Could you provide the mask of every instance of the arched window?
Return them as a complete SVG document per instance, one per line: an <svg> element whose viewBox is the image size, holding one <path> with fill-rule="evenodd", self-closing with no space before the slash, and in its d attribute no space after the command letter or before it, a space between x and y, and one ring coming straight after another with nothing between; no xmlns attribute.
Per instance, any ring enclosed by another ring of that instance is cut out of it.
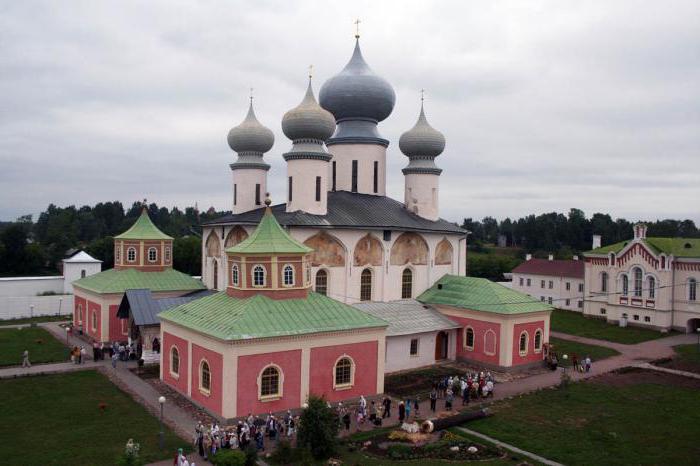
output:
<svg viewBox="0 0 700 466"><path fill-rule="evenodd" d="M176 346L172 346L170 353L170 373L176 377L179 376L179 362L180 364L179 356L179 352Z"/></svg>
<svg viewBox="0 0 700 466"><path fill-rule="evenodd" d="M629 280L627 275L623 275L622 278L622 295L627 296L629 291Z"/></svg>
<svg viewBox="0 0 700 466"><path fill-rule="evenodd" d="M305 266L305 282L306 284L310 284L311 280L311 263L309 262L307 262Z"/></svg>
<svg viewBox="0 0 700 466"><path fill-rule="evenodd" d="M91 327L93 331L96 331L97 329L97 312L94 310L93 309L91 316Z"/></svg>
<svg viewBox="0 0 700 466"><path fill-rule="evenodd" d="M470 327L466 327L465 330L465 337L464 344L465 348L469 350L473 350L474 348L474 330Z"/></svg>
<svg viewBox="0 0 700 466"><path fill-rule="evenodd" d="M281 395L280 370L274 366L267 366L262 372L260 379L260 397L276 397Z"/></svg>
<svg viewBox="0 0 700 466"><path fill-rule="evenodd" d="M372 273L370 269L364 269L361 274L360 285L360 301L371 301L372 297Z"/></svg>
<svg viewBox="0 0 700 466"><path fill-rule="evenodd" d="M636 267L633 272L634 286L634 297L642 297L643 277L643 273L641 268Z"/></svg>
<svg viewBox="0 0 700 466"><path fill-rule="evenodd" d="M601 277L601 292L605 292L604 293L608 292L608 281L609 277L607 272L602 272Z"/></svg>
<svg viewBox="0 0 700 466"><path fill-rule="evenodd" d="M81 324L82 324L83 320L83 313L82 304L78 304L78 323Z"/></svg>
<svg viewBox="0 0 700 466"><path fill-rule="evenodd" d="M401 295L402 299L408 299L412 297L412 272L409 268L405 268L402 274L402 278Z"/></svg>
<svg viewBox="0 0 700 466"><path fill-rule="evenodd" d="M542 331L538 329L535 333L534 338L534 350L537 354L541 351L542 347Z"/></svg>
<svg viewBox="0 0 700 466"><path fill-rule="evenodd" d="M354 364L351 358L347 357L341 357L336 363L334 369L334 388L351 386L353 384Z"/></svg>
<svg viewBox="0 0 700 466"><path fill-rule="evenodd" d="M135 262L136 258L136 249L133 247L129 247L127 250L127 261L130 262Z"/></svg>
<svg viewBox="0 0 700 466"><path fill-rule="evenodd" d="M87 270L83 269L81 271L81 278L85 278L86 276L86 271Z"/></svg>
<svg viewBox="0 0 700 466"><path fill-rule="evenodd" d="M292 265L288 264L284 266L283 271L283 282L284 286L293 286L294 284L294 269Z"/></svg>
<svg viewBox="0 0 700 466"><path fill-rule="evenodd" d="M116 261L118 264L121 260L121 245L117 245L115 249L116 249L115 255L116 259Z"/></svg>
<svg viewBox="0 0 700 466"><path fill-rule="evenodd" d="M256 286L265 286L265 270L263 266L261 265L256 265L253 269L253 285Z"/></svg>
<svg viewBox="0 0 700 466"><path fill-rule="evenodd" d="M656 287L655 278L650 276L649 278L648 276L648 297L651 299L655 298L655 289Z"/></svg>
<svg viewBox="0 0 700 466"><path fill-rule="evenodd" d="M165 262L168 263L171 261L171 249L168 245L168 247L165 247L165 251L164 255L165 257Z"/></svg>
<svg viewBox="0 0 700 466"><path fill-rule="evenodd" d="M200 389L206 392L210 392L211 382L211 376L209 364L206 360L202 360L200 367Z"/></svg>
<svg viewBox="0 0 700 466"><path fill-rule="evenodd" d="M521 356L525 356L527 354L528 340L528 336L527 332L523 331L520 335L519 342L519 352Z"/></svg>
<svg viewBox="0 0 700 466"><path fill-rule="evenodd" d="M327 295L328 287L328 275L327 271L322 269L317 272L315 280L315 292L323 295Z"/></svg>
<svg viewBox="0 0 700 466"><path fill-rule="evenodd" d="M156 262L157 258L157 249L154 247L152 247L148 249L148 258L149 262Z"/></svg>
<svg viewBox="0 0 700 466"><path fill-rule="evenodd" d="M239 268L238 264L233 264L231 270L232 284L235 286L239 286Z"/></svg>
<svg viewBox="0 0 700 466"><path fill-rule="evenodd" d="M497 350L497 338L496 334L492 329L488 329L484 334L484 353L487 355L492 356L496 354Z"/></svg>
<svg viewBox="0 0 700 466"><path fill-rule="evenodd" d="M688 300L691 301L696 301L697 297L697 283L696 279L692 278L690 278L688 282Z"/></svg>

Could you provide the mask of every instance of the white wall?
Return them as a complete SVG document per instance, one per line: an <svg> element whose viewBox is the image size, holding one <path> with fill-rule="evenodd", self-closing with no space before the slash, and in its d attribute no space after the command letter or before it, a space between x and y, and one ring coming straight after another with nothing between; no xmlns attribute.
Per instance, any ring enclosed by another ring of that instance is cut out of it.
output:
<svg viewBox="0 0 700 466"><path fill-rule="evenodd" d="M435 364L435 359L436 339L437 331L423 333L394 336L387 336L386 341L386 349L385 372L387 373L404 370L413 369L420 367ZM454 329L447 330L448 336L448 359L454 360L456 348L456 334ZM410 355L410 348L411 340L415 338L419 339L418 350L418 355L414 356Z"/></svg>
<svg viewBox="0 0 700 466"><path fill-rule="evenodd" d="M40 316L62 314L63 315L71 315L73 309L74 295L55 295L53 296L37 296L15 297L0 296L0 319L6 319L23 318L32 316ZM34 307L33 314L31 308L32 304Z"/></svg>
<svg viewBox="0 0 700 466"><path fill-rule="evenodd" d="M85 270L85 276L93 275L101 272L102 263L100 262L81 263L71 262L64 262L64 273L63 294L73 294L73 288L72 283L82 277L82 271Z"/></svg>
<svg viewBox="0 0 700 466"><path fill-rule="evenodd" d="M7 297L5 296L18 297L35 296L38 294L46 292L53 292L59 294L63 293L64 287L64 276L48 276L46 277L16 277L0 278L0 297Z"/></svg>

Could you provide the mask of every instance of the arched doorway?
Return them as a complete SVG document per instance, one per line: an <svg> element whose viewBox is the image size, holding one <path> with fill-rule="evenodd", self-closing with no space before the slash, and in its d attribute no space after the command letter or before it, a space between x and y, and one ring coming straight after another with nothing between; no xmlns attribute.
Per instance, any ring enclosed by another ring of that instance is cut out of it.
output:
<svg viewBox="0 0 700 466"><path fill-rule="evenodd" d="M692 319L689 319L687 323L687 333L697 333L700 328L700 319L696 318Z"/></svg>
<svg viewBox="0 0 700 466"><path fill-rule="evenodd" d="M447 359L448 353L448 333L442 331L437 334L436 339L435 356L435 360L442 360Z"/></svg>

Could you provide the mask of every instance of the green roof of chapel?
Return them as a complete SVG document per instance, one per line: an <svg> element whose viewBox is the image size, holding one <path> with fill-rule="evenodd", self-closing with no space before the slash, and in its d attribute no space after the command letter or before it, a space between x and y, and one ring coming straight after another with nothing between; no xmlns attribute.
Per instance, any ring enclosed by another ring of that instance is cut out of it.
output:
<svg viewBox="0 0 700 466"><path fill-rule="evenodd" d="M455 307L493 313L500 314L517 314L553 310L553 307L544 302L537 301L532 297L502 285L483 278L448 275L443 275L434 285L419 296L417 300L425 304L454 306Z"/></svg>
<svg viewBox="0 0 700 466"><path fill-rule="evenodd" d="M146 208L144 207L137 221L125 232L119 235L115 236L115 239L125 240L171 240L174 239L161 231L154 225L149 216Z"/></svg>
<svg viewBox="0 0 700 466"><path fill-rule="evenodd" d="M132 268L120 269L111 269L76 280L72 285L101 294L114 293L123 293L128 289L149 289L154 292L163 291L192 291L206 289L201 281L186 274L170 268L160 271L142 271Z"/></svg>
<svg viewBox="0 0 700 466"><path fill-rule="evenodd" d="M648 237L640 240L656 254L663 253L677 257L700 258L700 238L689 238L677 237L673 238L657 237ZM599 254L618 253L634 240L628 240L609 245L586 252L585 254Z"/></svg>
<svg viewBox="0 0 700 466"><path fill-rule="evenodd" d="M226 253L253 254L305 254L313 251L313 249L304 245L291 237L278 223L268 205L259 224L253 233L247 239L236 245L226 249Z"/></svg>

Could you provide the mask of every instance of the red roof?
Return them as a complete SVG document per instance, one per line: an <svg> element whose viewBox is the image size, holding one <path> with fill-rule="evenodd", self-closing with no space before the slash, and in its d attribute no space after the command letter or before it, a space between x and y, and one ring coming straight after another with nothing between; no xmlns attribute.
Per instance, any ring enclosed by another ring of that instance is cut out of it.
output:
<svg viewBox="0 0 700 466"><path fill-rule="evenodd" d="M556 260L538 259L534 258L522 263L511 271L514 273L568 277L580 279L584 279L584 272L585 264L583 260Z"/></svg>

